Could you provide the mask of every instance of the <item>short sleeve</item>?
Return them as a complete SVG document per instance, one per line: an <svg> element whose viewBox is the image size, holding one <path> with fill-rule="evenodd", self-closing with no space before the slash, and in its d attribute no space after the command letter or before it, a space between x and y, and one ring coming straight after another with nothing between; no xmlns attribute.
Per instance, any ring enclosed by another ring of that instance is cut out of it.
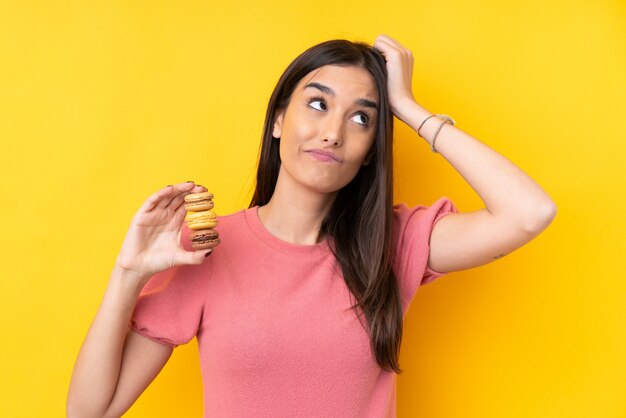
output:
<svg viewBox="0 0 626 418"><path fill-rule="evenodd" d="M152 276L142 289L134 310L130 325L132 330L156 342L173 347L188 343L198 332L200 326L206 299L207 283L211 262L210 258L202 264L177 266L160 272ZM190 244L181 239L186 250L191 250ZM183 230L183 237L186 236L187 230Z"/></svg>
<svg viewBox="0 0 626 418"><path fill-rule="evenodd" d="M398 280L401 293L406 302L411 302L419 286L430 283L448 273L438 272L428 267L428 260L430 252L430 237L435 224L442 218L451 213L458 213L458 209L450 199L444 196L439 199L429 207L422 205L409 208L404 202L393 206L393 238L394 248L393 267Z"/></svg>

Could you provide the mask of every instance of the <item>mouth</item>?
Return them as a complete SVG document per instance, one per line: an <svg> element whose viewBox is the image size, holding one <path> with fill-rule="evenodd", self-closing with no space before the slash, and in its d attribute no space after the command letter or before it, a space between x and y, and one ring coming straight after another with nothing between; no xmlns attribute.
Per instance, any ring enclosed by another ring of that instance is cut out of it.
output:
<svg viewBox="0 0 626 418"><path fill-rule="evenodd" d="M336 163L341 162L341 159L335 154L331 152L321 150L317 149L312 150L306 151L313 158L319 161L328 162L334 162Z"/></svg>

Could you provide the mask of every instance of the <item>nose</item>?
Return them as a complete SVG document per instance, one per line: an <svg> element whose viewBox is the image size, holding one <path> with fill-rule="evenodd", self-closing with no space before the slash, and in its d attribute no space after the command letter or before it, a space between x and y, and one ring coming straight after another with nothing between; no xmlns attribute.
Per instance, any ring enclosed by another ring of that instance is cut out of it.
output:
<svg viewBox="0 0 626 418"><path fill-rule="evenodd" d="M339 146L340 141L336 138L335 137L331 137L325 136L324 138L323 136L322 142L324 142L326 144L337 146Z"/></svg>
<svg viewBox="0 0 626 418"><path fill-rule="evenodd" d="M328 117L326 123L324 127L322 138L322 142L327 145L341 146L342 140L342 136L343 122L342 117L339 115L335 117Z"/></svg>

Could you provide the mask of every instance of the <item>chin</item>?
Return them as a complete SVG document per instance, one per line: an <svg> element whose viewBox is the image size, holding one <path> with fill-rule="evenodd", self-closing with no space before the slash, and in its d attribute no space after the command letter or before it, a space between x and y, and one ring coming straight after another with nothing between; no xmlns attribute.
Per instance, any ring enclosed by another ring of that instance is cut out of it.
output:
<svg viewBox="0 0 626 418"><path fill-rule="evenodd" d="M317 193L322 194L331 194L336 192L340 190L343 186L339 187L340 186L333 185L325 186L318 183L319 184L312 184L308 183L310 184L306 184L306 187L311 190Z"/></svg>
<svg viewBox="0 0 626 418"><path fill-rule="evenodd" d="M318 193L332 193L340 189L342 186L337 184L337 182L325 176L308 176L299 176L293 179L302 186L310 190L314 191Z"/></svg>
<svg viewBox="0 0 626 418"><path fill-rule="evenodd" d="M318 193L322 193L327 194L335 193L345 187L349 182L344 183L344 182L339 183L335 180L336 181L328 181L328 179L322 180L308 179L301 183L308 188Z"/></svg>

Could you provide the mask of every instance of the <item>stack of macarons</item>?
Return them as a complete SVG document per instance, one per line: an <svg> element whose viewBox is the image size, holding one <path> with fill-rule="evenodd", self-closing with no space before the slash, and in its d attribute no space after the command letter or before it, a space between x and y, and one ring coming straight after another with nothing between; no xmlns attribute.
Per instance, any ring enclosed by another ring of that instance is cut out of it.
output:
<svg viewBox="0 0 626 418"><path fill-rule="evenodd" d="M187 212L185 220L189 229L192 230L188 237L191 242L192 247L197 250L211 249L217 246L220 242L219 236L217 231L213 229L218 223L216 213L212 210L214 206L213 199L213 194L209 192L187 194L183 200Z"/></svg>

